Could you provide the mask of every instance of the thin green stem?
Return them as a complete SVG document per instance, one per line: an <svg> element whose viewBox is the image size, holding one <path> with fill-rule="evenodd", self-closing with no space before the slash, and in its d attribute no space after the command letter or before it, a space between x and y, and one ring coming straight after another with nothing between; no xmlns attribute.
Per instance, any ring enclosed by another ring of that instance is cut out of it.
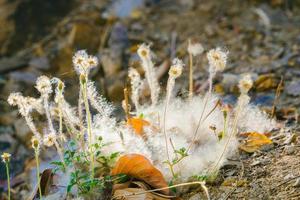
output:
<svg viewBox="0 0 300 200"><path fill-rule="evenodd" d="M36 165L36 169L37 181L39 193L40 200L42 200L42 194L40 182L40 172L39 165L40 167L39 160L39 153L37 149L35 149L35 155Z"/></svg>
<svg viewBox="0 0 300 200"><path fill-rule="evenodd" d="M86 76L86 82L82 84L81 84L83 88L82 93L83 91L83 98L85 106L86 114L87 127L88 135L89 147L90 151L91 169L91 177L94 178L94 153L92 149L93 140L92 136L91 123L92 125L91 119L91 115L89 105L87 94L87 83L88 81Z"/></svg>
<svg viewBox="0 0 300 200"><path fill-rule="evenodd" d="M6 168L7 181L8 193L8 200L12 199L10 197L10 182L9 167L9 162L5 162Z"/></svg>

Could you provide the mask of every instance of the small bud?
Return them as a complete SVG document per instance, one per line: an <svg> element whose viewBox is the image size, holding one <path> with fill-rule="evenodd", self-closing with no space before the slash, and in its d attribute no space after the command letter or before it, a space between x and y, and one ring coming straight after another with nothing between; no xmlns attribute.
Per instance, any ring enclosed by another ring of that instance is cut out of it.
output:
<svg viewBox="0 0 300 200"><path fill-rule="evenodd" d="M244 75L242 79L239 82L239 88L241 92L241 93L245 94L249 92L248 91L252 88L253 84L253 81L250 75L248 74L246 75Z"/></svg>
<svg viewBox="0 0 300 200"><path fill-rule="evenodd" d="M169 76L176 79L177 78L182 74L183 66L184 65L182 61L177 58L176 57L173 61L172 67L171 65L168 75L169 73Z"/></svg>
<svg viewBox="0 0 300 200"><path fill-rule="evenodd" d="M3 153L1 156L2 160L4 163L8 163L10 160L11 154L7 153Z"/></svg>
<svg viewBox="0 0 300 200"><path fill-rule="evenodd" d="M61 91L64 89L64 83L61 81L59 81L58 86L58 90Z"/></svg>
<svg viewBox="0 0 300 200"><path fill-rule="evenodd" d="M142 58L149 58L150 56L150 49L149 45L143 44L141 45L140 45L137 51L138 55Z"/></svg>
<svg viewBox="0 0 300 200"><path fill-rule="evenodd" d="M223 71L225 69L227 61L227 58L228 52L220 50L222 49L218 47L218 48L210 50L207 54L207 57L209 62L210 70L217 72L218 71Z"/></svg>
<svg viewBox="0 0 300 200"><path fill-rule="evenodd" d="M80 74L80 82L82 85L86 84L86 76L84 74Z"/></svg>
<svg viewBox="0 0 300 200"><path fill-rule="evenodd" d="M210 125L209 127L212 131L216 131L216 126L214 125Z"/></svg>
<svg viewBox="0 0 300 200"><path fill-rule="evenodd" d="M49 133L51 134L46 135L43 140L43 143L44 145L49 147L53 146L56 139L56 135L54 134Z"/></svg>
<svg viewBox="0 0 300 200"><path fill-rule="evenodd" d="M32 148L36 150L39 149L40 144L39 140L35 137L32 137L31 141L32 145Z"/></svg>
<svg viewBox="0 0 300 200"><path fill-rule="evenodd" d="M201 43L194 43L189 40L188 48L188 52L194 56L196 56L202 54L204 50L203 45L202 47Z"/></svg>

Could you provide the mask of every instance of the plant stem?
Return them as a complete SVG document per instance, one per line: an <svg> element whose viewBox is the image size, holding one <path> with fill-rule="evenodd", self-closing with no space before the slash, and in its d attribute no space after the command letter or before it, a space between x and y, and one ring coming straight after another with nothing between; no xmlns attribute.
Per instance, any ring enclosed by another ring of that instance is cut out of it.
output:
<svg viewBox="0 0 300 200"><path fill-rule="evenodd" d="M63 163L65 170L66 168L66 166L64 160L63 152L59 145L59 144L55 138L54 142L55 148L56 146L57 151L62 163Z"/></svg>
<svg viewBox="0 0 300 200"><path fill-rule="evenodd" d="M40 182L40 176L39 161L39 153L37 149L35 149L35 155L36 165L36 169L37 181L39 193L40 200L42 200L42 194Z"/></svg>
<svg viewBox="0 0 300 200"><path fill-rule="evenodd" d="M235 118L234 120L232 129L228 139L226 142L226 143L222 152L216 163L212 169L212 170L209 171L209 173L215 171L219 164L222 159L222 158L225 153L229 143L233 135L235 135L237 127L238 120L239 118L239 114L241 111L242 105L241 105L238 103L239 104L237 109Z"/></svg>
<svg viewBox="0 0 300 200"><path fill-rule="evenodd" d="M168 144L168 137L166 131L166 119L167 111L169 104L169 100L170 102L171 95L175 81L173 78L169 78L167 84L167 91L166 100L163 116L163 131L165 139L165 144L166 152L169 164L171 162L169 153Z"/></svg>
<svg viewBox="0 0 300 200"><path fill-rule="evenodd" d="M91 119L91 115L89 105L87 94L87 84L88 80L86 75L86 82L81 84L83 88L82 88L84 104L85 104L86 116L87 126L88 136L88 140L90 152L91 168L91 177L94 178L94 153L92 149L93 140L92 136L91 123L92 125Z"/></svg>
<svg viewBox="0 0 300 200"><path fill-rule="evenodd" d="M129 99L128 95L129 97L128 93L128 89L126 88L124 88L124 94L125 104L125 108L124 108L127 120L129 123L130 118L129 109Z"/></svg>
<svg viewBox="0 0 300 200"><path fill-rule="evenodd" d="M208 83L209 81L209 89L205 96L205 100L203 109L195 131L191 142L188 148L187 147L187 152L189 152L189 151L193 145L196 139L196 138L198 131L200 128L202 124L202 119L207 106L208 100L210 99L212 92L212 87L213 77L215 76L215 72L214 71L210 71L209 76ZM206 118L203 120L204 121Z"/></svg>
<svg viewBox="0 0 300 200"><path fill-rule="evenodd" d="M189 54L189 98L191 99L193 95L193 56L190 52Z"/></svg>
<svg viewBox="0 0 300 200"><path fill-rule="evenodd" d="M5 162L6 168L7 181L8 193L8 200L10 200L10 182L9 167L9 162Z"/></svg>

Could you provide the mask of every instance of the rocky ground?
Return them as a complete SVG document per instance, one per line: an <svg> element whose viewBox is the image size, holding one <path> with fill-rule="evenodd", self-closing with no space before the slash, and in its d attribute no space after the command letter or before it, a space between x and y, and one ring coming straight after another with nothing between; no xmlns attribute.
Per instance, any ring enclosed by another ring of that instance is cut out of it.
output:
<svg viewBox="0 0 300 200"><path fill-rule="evenodd" d="M74 103L77 98L76 76L71 65L72 54L78 49L86 49L91 53L101 55L101 66L92 72L93 79L97 82L97 87L107 98L118 106L123 98L123 88L126 83L127 70L128 66L138 66L138 59L135 53L138 44L145 42L153 43L152 48L155 54L155 62L159 67L160 80L164 84L166 80L166 71L171 59L176 56L188 61L187 49L187 40L192 39L201 42L206 50L218 46L229 50L229 64L224 73L218 77L215 86L215 91L224 97L226 102L234 104L238 91L236 85L241 73L251 73L255 79L255 87L251 92L252 102L271 114L275 104L276 110L273 114L278 120L278 128L271 133L272 144L252 154L241 152L224 166L217 182L208 186L213 199L300 199L300 151L299 142L300 128L299 124L300 84L300 2L291 0L249 0L245 1L231 0L213 0L209 1L199 0L160 0L112 1L57 0L52 2L32 0L24 1L18 0L14 1L0 0L0 26L0 30L0 152L7 151L14 155L11 164L13 180L12 184L20 191L30 187L23 182L27 180L25 174L32 164L30 160L33 156L28 142L31 134L25 123L15 110L9 107L6 100L10 92L21 91L28 95L37 94L33 87L36 78L42 74L59 77L66 81L68 99ZM204 55L196 59L195 80L195 91L201 93L206 87L206 71L207 61ZM201 191L194 187L182 198L194 200L204 198ZM184 95L187 90L187 72L180 81L181 85L177 89L178 93ZM6 189L4 167L0 164L0 192ZM281 92L276 98L276 90ZM278 88L281 79L283 84ZM118 109L116 114L121 114Z"/></svg>

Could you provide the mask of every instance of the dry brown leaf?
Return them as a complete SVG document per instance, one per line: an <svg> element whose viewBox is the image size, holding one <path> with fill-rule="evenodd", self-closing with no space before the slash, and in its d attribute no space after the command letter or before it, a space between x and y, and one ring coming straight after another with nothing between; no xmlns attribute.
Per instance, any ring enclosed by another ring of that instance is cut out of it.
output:
<svg viewBox="0 0 300 200"><path fill-rule="evenodd" d="M225 180L224 181L222 184L222 186L227 186L231 187L233 186L242 187L247 185L247 180L243 179L239 180L235 178L229 178Z"/></svg>
<svg viewBox="0 0 300 200"><path fill-rule="evenodd" d="M258 150L264 145L270 144L273 142L264 134L263 134L255 132L251 132L247 133L241 134L247 136L247 138L245 142L238 147L245 152L252 153Z"/></svg>
<svg viewBox="0 0 300 200"><path fill-rule="evenodd" d="M40 183L42 196L44 196L48 195L51 189L51 187L53 183L53 178L54 174L51 169L46 169L41 173L40 178ZM38 183L37 183L33 192L29 198L28 199L28 200L32 200L38 198L39 198Z"/></svg>
<svg viewBox="0 0 300 200"><path fill-rule="evenodd" d="M131 126L134 129L135 133L141 136L143 136L144 128L144 126L149 126L150 124L149 122L143 119L139 118L129 118L127 122L127 124Z"/></svg>
<svg viewBox="0 0 300 200"><path fill-rule="evenodd" d="M141 155L137 154L129 154L121 157L120 157L112 171L112 175L125 174L129 176L140 180L143 181L151 186L151 187L156 188L161 188L168 187L167 183L164 178L161 172L153 166L149 160L145 157ZM169 189L166 189L161 191L164 194L168 195L169 193Z"/></svg>

